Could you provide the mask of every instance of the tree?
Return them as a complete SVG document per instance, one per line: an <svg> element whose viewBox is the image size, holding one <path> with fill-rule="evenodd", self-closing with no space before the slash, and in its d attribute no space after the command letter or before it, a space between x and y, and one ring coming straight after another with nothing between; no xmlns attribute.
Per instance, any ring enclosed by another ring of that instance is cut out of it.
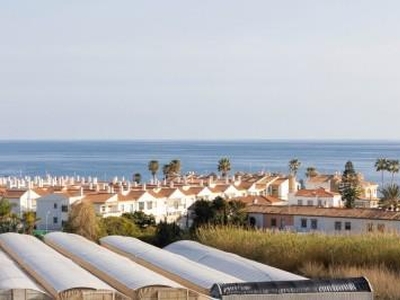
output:
<svg viewBox="0 0 400 300"><path fill-rule="evenodd" d="M224 157L220 159L218 163L218 170L224 178L225 178L231 169L231 164L229 158L225 157Z"/></svg>
<svg viewBox="0 0 400 300"><path fill-rule="evenodd" d="M172 160L169 165L170 165L170 170L171 174L175 175L179 175L181 171L181 164L180 160L174 159L176 160Z"/></svg>
<svg viewBox="0 0 400 300"><path fill-rule="evenodd" d="M153 181L156 182L156 175L159 169L159 162L156 160L153 160L149 161L148 165L148 169L151 173L153 178Z"/></svg>
<svg viewBox="0 0 400 300"><path fill-rule="evenodd" d="M165 179L168 179L170 177L171 173L171 166L170 164L166 164L164 165L163 166L162 171Z"/></svg>
<svg viewBox="0 0 400 300"><path fill-rule="evenodd" d="M381 194L380 201L379 205L383 208L391 210L395 210L399 207L400 201L400 187L396 184L390 184L385 187L380 189Z"/></svg>
<svg viewBox="0 0 400 300"><path fill-rule="evenodd" d="M127 219L131 221L137 226L141 228L145 228L149 226L154 226L156 223L154 216L152 215L145 214L143 211L136 211L133 213L124 213L123 212L122 217Z"/></svg>
<svg viewBox="0 0 400 300"><path fill-rule="evenodd" d="M312 167L307 167L305 175L308 178L310 178L318 175L319 174L315 167L310 166Z"/></svg>
<svg viewBox="0 0 400 300"><path fill-rule="evenodd" d="M142 177L140 173L135 173L133 176L133 182L138 183L136 184L140 184L140 183L142 179Z"/></svg>
<svg viewBox="0 0 400 300"><path fill-rule="evenodd" d="M202 199L197 201L196 201L194 205L194 213L195 215L193 223L193 227L198 227L205 224L208 224L213 220L214 216L214 211L212 208L212 202Z"/></svg>
<svg viewBox="0 0 400 300"><path fill-rule="evenodd" d="M341 195L343 201L346 208L355 208L355 200L359 199L361 195L361 190L360 186L359 177L355 170L353 165L351 161L347 161L345 165L345 169L343 172L340 185L339 186L339 191Z"/></svg>
<svg viewBox="0 0 400 300"><path fill-rule="evenodd" d="M116 217L110 216L112 217L103 218L101 221L101 225L103 229L107 235L118 235L136 237L140 237L141 233L138 227L130 220L126 218L122 217Z"/></svg>
<svg viewBox="0 0 400 300"><path fill-rule="evenodd" d="M35 228L36 222L40 220L37 218L36 217L36 213L32 211L27 211L23 213L22 221L21 219L23 225L24 233L29 234L33 234L33 232Z"/></svg>
<svg viewBox="0 0 400 300"><path fill-rule="evenodd" d="M377 172L381 171L381 185L383 188L384 184L384 171L388 171L388 159L384 158L378 158L376 161L374 166L375 166Z"/></svg>
<svg viewBox="0 0 400 300"><path fill-rule="evenodd" d="M85 201L81 201L83 202L74 203L71 207L69 214L68 219L64 227L64 231L78 234L87 238L94 241L98 239L100 235L101 231L99 219L96 215L95 211L91 202Z"/></svg>
<svg viewBox="0 0 400 300"><path fill-rule="evenodd" d="M169 223L161 221L157 226L154 244L159 247L164 247L169 244L178 240L182 239L183 233L183 232L179 226L174 222L175 223Z"/></svg>
<svg viewBox="0 0 400 300"><path fill-rule="evenodd" d="M399 160L398 160L392 159L394 160L388 160L387 169L392 175L391 180L391 184L393 184L395 174L399 172L400 167Z"/></svg>
<svg viewBox="0 0 400 300"><path fill-rule="evenodd" d="M21 223L19 219L16 214L12 213L12 206L13 206L6 198L2 198L1 200L0 198L0 233L9 232L17 232L20 227L21 227Z"/></svg>
<svg viewBox="0 0 400 300"><path fill-rule="evenodd" d="M297 174L297 172L300 166L301 166L301 162L296 158L295 158L289 161L289 171L291 175L296 176Z"/></svg>

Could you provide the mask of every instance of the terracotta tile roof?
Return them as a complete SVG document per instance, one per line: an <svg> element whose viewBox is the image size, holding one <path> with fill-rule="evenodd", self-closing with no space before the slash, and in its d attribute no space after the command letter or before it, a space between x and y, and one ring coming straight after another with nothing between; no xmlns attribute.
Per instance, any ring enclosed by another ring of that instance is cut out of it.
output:
<svg viewBox="0 0 400 300"><path fill-rule="evenodd" d="M311 183L322 183L327 182L332 179L335 175L324 174L320 174L320 175L313 176L308 178L307 181Z"/></svg>
<svg viewBox="0 0 400 300"><path fill-rule="evenodd" d="M167 198L171 196L177 189L178 188L164 188L164 187L157 191L155 190L151 191L151 193L154 197L159 198Z"/></svg>
<svg viewBox="0 0 400 300"><path fill-rule="evenodd" d="M237 197L234 200L240 201L247 204L247 205L256 204L261 204L270 205L273 203L269 201L267 197L263 196L255 196L247 195L249 196Z"/></svg>
<svg viewBox="0 0 400 300"><path fill-rule="evenodd" d="M277 179L270 184L273 186L278 186L282 184L283 183L289 179L283 177L282 179L282 177Z"/></svg>
<svg viewBox="0 0 400 300"><path fill-rule="evenodd" d="M121 201L128 201L137 200L147 192L143 190L133 190L128 193L129 194L124 195L122 194L118 194L118 200Z"/></svg>
<svg viewBox="0 0 400 300"><path fill-rule="evenodd" d="M295 194L295 196L302 197L314 197L327 198L331 198L340 194L332 192L329 192L322 188L318 188L320 189L304 189L298 190Z"/></svg>
<svg viewBox="0 0 400 300"><path fill-rule="evenodd" d="M393 220L400 221L400 211L389 211L377 209L359 208L348 209L346 208L326 208L310 206L279 206L257 205L251 205L246 207L246 211L249 213L275 214L280 215L292 215L305 216L326 217L348 218L363 219L388 220Z"/></svg>
<svg viewBox="0 0 400 300"><path fill-rule="evenodd" d="M94 194L87 195L81 200L84 201L88 201L92 203L97 203L99 204L104 203L115 195L116 194L104 193L98 193Z"/></svg>
<svg viewBox="0 0 400 300"><path fill-rule="evenodd" d="M209 187L210 190L214 193L219 193L224 192L231 186L229 185L217 185L214 187Z"/></svg>
<svg viewBox="0 0 400 300"><path fill-rule="evenodd" d="M189 187L189 189L183 189L181 190L184 194L189 196L190 195L197 195L205 189L205 187L203 186L193 186Z"/></svg>
<svg viewBox="0 0 400 300"><path fill-rule="evenodd" d="M10 199L18 199L22 197L27 191L26 189L22 190L23 189L7 189L3 194L2 196L5 198Z"/></svg>

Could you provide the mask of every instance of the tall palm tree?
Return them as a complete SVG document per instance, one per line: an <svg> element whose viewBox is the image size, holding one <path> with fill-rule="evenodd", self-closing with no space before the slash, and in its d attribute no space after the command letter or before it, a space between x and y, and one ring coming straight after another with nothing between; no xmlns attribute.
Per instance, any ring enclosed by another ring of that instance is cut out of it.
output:
<svg viewBox="0 0 400 300"><path fill-rule="evenodd" d="M381 171L381 185L383 188L384 184L384 172L388 170L388 159L384 158L378 158L376 161L374 166L375 166L377 172Z"/></svg>
<svg viewBox="0 0 400 300"><path fill-rule="evenodd" d="M156 160L152 160L150 161L149 161L148 165L148 169L151 173L153 178L154 183L156 180L156 175L159 169L159 162Z"/></svg>
<svg viewBox="0 0 400 300"><path fill-rule="evenodd" d="M164 165L163 166L162 171L164 175L164 178L167 179L169 178L172 172L171 164L166 164Z"/></svg>
<svg viewBox="0 0 400 300"><path fill-rule="evenodd" d="M229 158L225 157L222 157L218 162L218 171L221 172L222 177L224 177L225 178L230 170L231 170L231 164Z"/></svg>
<svg viewBox="0 0 400 300"><path fill-rule="evenodd" d="M297 175L297 172L301 164L301 162L296 158L295 158L289 161L289 170L292 175L295 176Z"/></svg>
<svg viewBox="0 0 400 300"><path fill-rule="evenodd" d="M180 160L175 159L170 162L170 169L171 173L173 173L175 175L179 175L181 171L181 164Z"/></svg>
<svg viewBox="0 0 400 300"><path fill-rule="evenodd" d="M399 172L400 168L400 165L399 160L398 160L392 159L394 160L388 160L388 166L387 170L392 174L391 183L392 185L393 183L395 174Z"/></svg>
<svg viewBox="0 0 400 300"><path fill-rule="evenodd" d="M380 206L383 208L396 210L399 206L400 200L400 187L396 184L390 184L385 187L380 189L381 194L380 201Z"/></svg>

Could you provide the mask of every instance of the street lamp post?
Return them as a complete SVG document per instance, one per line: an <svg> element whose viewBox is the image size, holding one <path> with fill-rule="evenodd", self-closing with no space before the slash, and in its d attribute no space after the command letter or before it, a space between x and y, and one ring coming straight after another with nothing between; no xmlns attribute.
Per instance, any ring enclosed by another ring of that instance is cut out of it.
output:
<svg viewBox="0 0 400 300"><path fill-rule="evenodd" d="M50 212L51 211L47 211L45 221L46 219L45 226L45 231L47 234L48 230L48 219Z"/></svg>

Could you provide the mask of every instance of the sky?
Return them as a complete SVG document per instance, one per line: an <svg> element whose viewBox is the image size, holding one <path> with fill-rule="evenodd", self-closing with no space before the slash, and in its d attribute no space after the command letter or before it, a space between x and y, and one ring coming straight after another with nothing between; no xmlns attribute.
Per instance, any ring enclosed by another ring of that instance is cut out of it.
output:
<svg viewBox="0 0 400 300"><path fill-rule="evenodd" d="M84 0L55 1L5 0L0 2L0 105L1 121L0 140L27 139L217 139L400 139L400 1L396 0L279 0L191 0L126 1Z"/></svg>

